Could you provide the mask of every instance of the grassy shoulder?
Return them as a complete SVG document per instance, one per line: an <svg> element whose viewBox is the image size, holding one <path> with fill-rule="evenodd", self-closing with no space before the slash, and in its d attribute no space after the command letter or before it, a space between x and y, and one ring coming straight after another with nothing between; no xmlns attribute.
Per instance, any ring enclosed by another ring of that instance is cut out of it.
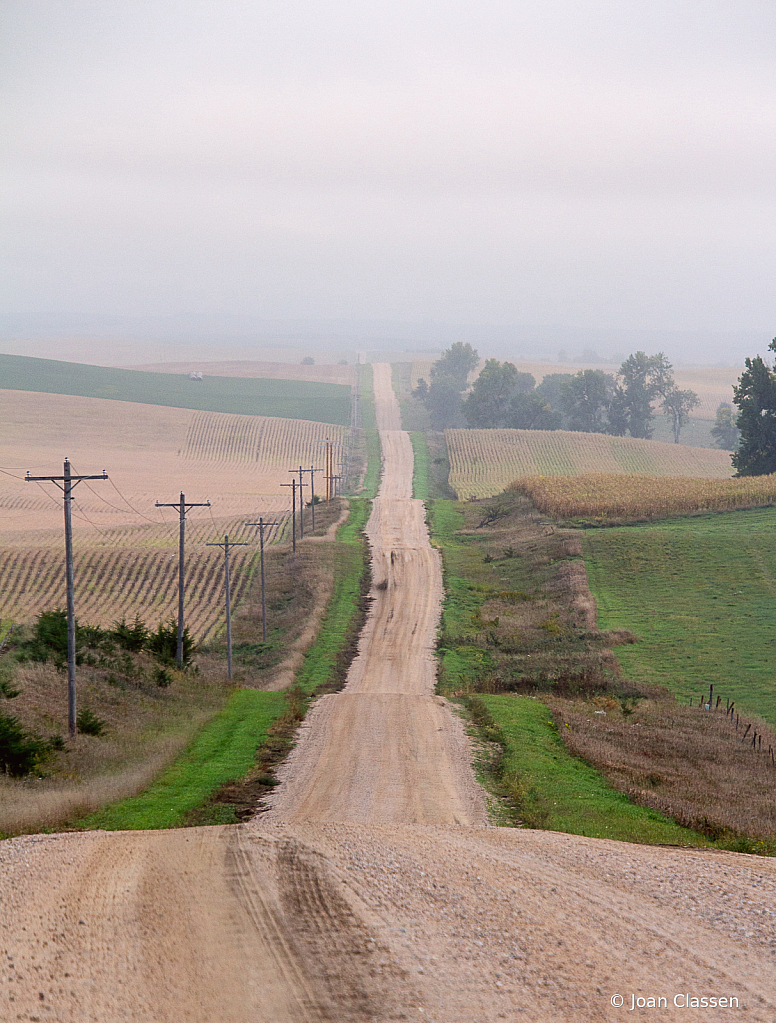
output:
<svg viewBox="0 0 776 1023"><path fill-rule="evenodd" d="M270 726L286 711L286 698L284 694L240 689L231 695L226 705L199 733L187 749L141 795L111 805L77 822L78 829L126 830L172 828L181 826L190 812L201 805L221 786L245 775L254 764L257 750L267 738Z"/></svg>
<svg viewBox="0 0 776 1023"><path fill-rule="evenodd" d="M521 825L593 837L648 844L707 845L707 840L696 832L680 826L657 812L637 805L610 786L596 769L581 759L570 754L560 736L551 710L540 699L511 695L484 695L476 698L486 709L491 722L485 726L495 730L503 750L494 784L509 798Z"/></svg>
<svg viewBox="0 0 776 1023"><path fill-rule="evenodd" d="M583 549L592 591L598 603L600 628L631 630L639 642L617 650L617 658L624 672L635 680L666 687L682 701L697 703L712 683L716 692L776 725L776 654L771 637L776 573L776 552L772 542L776 511L772 508L669 520L654 524L584 532Z"/></svg>

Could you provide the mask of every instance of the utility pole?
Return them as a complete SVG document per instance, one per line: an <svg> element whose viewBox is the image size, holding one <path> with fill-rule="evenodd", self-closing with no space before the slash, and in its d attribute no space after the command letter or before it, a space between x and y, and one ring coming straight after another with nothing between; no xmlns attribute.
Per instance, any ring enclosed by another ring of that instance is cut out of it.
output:
<svg viewBox="0 0 776 1023"><path fill-rule="evenodd" d="M292 489L292 547L294 554L296 551L296 490L299 485L299 492L300 507L301 509L302 495L301 484L297 483L296 479L293 479L291 483L279 485L286 487L290 486ZM292 472L296 472L296 470L288 470Z"/></svg>
<svg viewBox="0 0 776 1023"><path fill-rule="evenodd" d="M303 507L302 487L306 484L303 483L303 469L301 464L298 469L299 477L299 496L300 518L300 541L304 538ZM297 469L287 470L292 473L296 473Z"/></svg>
<svg viewBox="0 0 776 1023"><path fill-rule="evenodd" d="M246 526L258 526L260 533L260 559L262 614L262 629L263 641L265 644L267 640L266 619L265 588L264 549L264 529L281 524L277 522L264 522L261 516L258 523L245 523Z"/></svg>
<svg viewBox="0 0 776 1023"><path fill-rule="evenodd" d="M67 646L68 682L68 724L69 734L72 738L76 733L76 688L75 671L76 649L74 599L74 587L71 508L73 487L83 480L106 480L108 476L105 470L99 475L72 475L69 459L65 458L63 476L46 476L34 477L27 471L24 481L37 482L51 482L60 487L64 495L64 514L66 565Z"/></svg>
<svg viewBox="0 0 776 1023"><path fill-rule="evenodd" d="M185 543L185 517L188 510L193 507L210 507L209 500L203 503L186 502L182 491L179 502L173 503L161 503L156 500L155 507L169 507L179 509L180 522L179 533L179 584L178 607L178 626L176 656L176 662L179 668L183 667L184 603L184 565Z"/></svg>
<svg viewBox="0 0 776 1023"><path fill-rule="evenodd" d="M205 546L218 546L224 548L225 572L226 619L227 635L227 645L228 679L232 681L232 647L231 624L230 589L229 562L229 553L230 547L236 546L249 545L249 542L237 542L233 541L230 545L228 534L225 534L224 543L216 542L207 542Z"/></svg>
<svg viewBox="0 0 776 1023"><path fill-rule="evenodd" d="M334 495L333 490L334 465L333 452L334 447L341 447L341 442L334 442L327 439L323 441L318 441L319 444L325 445L325 467L326 493L326 498L327 506Z"/></svg>
<svg viewBox="0 0 776 1023"><path fill-rule="evenodd" d="M311 466L310 469L303 470L305 472L309 472L311 477L311 481L310 485L311 489L312 528L313 534L315 530L315 502L314 479L314 473L325 470ZM302 470L300 465L300 479Z"/></svg>

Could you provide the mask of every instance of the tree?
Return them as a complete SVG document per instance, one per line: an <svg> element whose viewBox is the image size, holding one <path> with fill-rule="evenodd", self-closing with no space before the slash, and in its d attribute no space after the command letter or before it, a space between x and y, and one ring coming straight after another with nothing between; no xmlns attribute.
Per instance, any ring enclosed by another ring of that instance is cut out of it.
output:
<svg viewBox="0 0 776 1023"><path fill-rule="evenodd" d="M738 448L731 457L738 477L770 474L776 471L776 374L760 356L745 359L746 369L739 379L738 385L734 387L734 400L739 410L737 426L741 434ZM776 351L776 338L769 345L769 350Z"/></svg>
<svg viewBox="0 0 776 1023"><path fill-rule="evenodd" d="M715 439L715 444L719 449L734 451L739 443L740 432L736 426L733 416L733 407L727 403L720 403L716 411L715 425L710 432Z"/></svg>
<svg viewBox="0 0 776 1023"><path fill-rule="evenodd" d="M682 390L673 385L664 395L661 407L665 415L671 417L675 443L679 444L679 436L681 429L689 420L689 414L692 409L700 405L700 400L697 394L691 390Z"/></svg>
<svg viewBox="0 0 776 1023"><path fill-rule="evenodd" d="M434 378L427 390L423 400L429 413L431 428L438 431L453 427L463 426L461 394L457 384L451 377L440 375Z"/></svg>
<svg viewBox="0 0 776 1023"><path fill-rule="evenodd" d="M588 369L571 376L561 390L561 407L567 418L567 428L573 431L601 433L606 431L610 398L614 388L614 380L602 371Z"/></svg>
<svg viewBox="0 0 776 1023"><path fill-rule="evenodd" d="M627 431L633 437L650 439L652 435L653 403L658 397L664 398L674 386L672 367L662 352L652 356L640 351L629 356L622 364L618 372L617 388L612 398L609 419L612 433L622 435Z"/></svg>
<svg viewBox="0 0 776 1023"><path fill-rule="evenodd" d="M532 392L535 386L535 379L531 374L519 372L513 364L506 362L502 364L497 359L488 359L461 406L469 427L490 428L508 426L512 400L515 396Z"/></svg>
<svg viewBox="0 0 776 1023"><path fill-rule="evenodd" d="M433 365L431 371L431 383L438 377L447 377L457 385L459 393L466 389L469 373L476 368L479 362L479 354L469 343L456 342L448 349L444 351L440 357Z"/></svg>
<svg viewBox="0 0 776 1023"><path fill-rule="evenodd" d="M558 411L553 410L549 402L536 391L528 393L516 393L511 399L505 419L505 425L510 428L533 430L555 430L561 428L563 419L562 414Z"/></svg>
<svg viewBox="0 0 776 1023"><path fill-rule="evenodd" d="M301 365L314 365L315 361L313 357L309 356L305 356L301 361Z"/></svg>

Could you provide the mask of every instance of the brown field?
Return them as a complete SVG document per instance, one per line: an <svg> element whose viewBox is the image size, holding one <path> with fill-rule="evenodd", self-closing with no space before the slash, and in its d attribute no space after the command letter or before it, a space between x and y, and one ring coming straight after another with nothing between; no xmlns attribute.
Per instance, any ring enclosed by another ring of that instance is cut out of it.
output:
<svg viewBox="0 0 776 1023"><path fill-rule="evenodd" d="M231 538L257 540L256 530L245 530L243 523L260 517L284 521L290 513L289 468L320 463L320 439L342 440L342 427L313 422L199 412L107 400L24 392L2 391L3 436L0 451L0 618L29 622L42 609L64 605L62 497L56 485L24 482L26 468L34 475L61 474L63 456L69 456L75 474L108 471L109 480L78 484L74 492L73 515L77 615L84 621L107 626L124 613L130 617L137 611L153 624L176 609L178 520L176 509L157 509L154 501L175 502L182 490L190 502L211 501L212 508L192 508L187 517L187 620L197 640L207 637L219 625L223 607L222 550L204 546L228 533ZM239 598L256 545L233 551L233 588Z"/></svg>
<svg viewBox="0 0 776 1023"><path fill-rule="evenodd" d="M733 833L772 842L776 831L776 808L772 797L776 770L766 748L776 746L776 736L762 720L749 716L767 751L756 753L749 744L740 742L745 726L741 725L738 731L723 712L711 713L695 707L681 706L673 698L644 699L623 715L622 702L610 697L599 697L592 702L547 699L559 728L559 734L571 752L599 768L610 783L635 801L714 839Z"/></svg>
<svg viewBox="0 0 776 1023"><path fill-rule="evenodd" d="M190 360L183 362L148 363L133 365L126 368L151 372L187 375L192 372L201 372L207 376L237 377L312 381L346 385L350 386L354 381L354 367L350 365L324 364L304 365L300 363L270 362L239 360L227 360L215 362Z"/></svg>
<svg viewBox="0 0 776 1023"><path fill-rule="evenodd" d="M733 475L729 452L629 438L563 431L487 430L450 429L445 431L450 463L450 484L460 499L487 497L499 493L523 477L554 476L574 477L590 473L627 475L692 477L706 479L728 479Z"/></svg>
<svg viewBox="0 0 776 1023"><path fill-rule="evenodd" d="M683 367L674 368L675 381L678 388L696 391L701 403L691 414L694 418L714 420L718 405L723 402L733 403L733 386L737 381L744 367ZM598 365L594 366L568 363L551 363L515 361L518 371L532 373L538 385L545 375L556 373L574 373L586 368L601 369L607 373L615 373L619 365ZM422 377L428 381L432 364L431 360L412 362L411 386L416 388L418 379ZM471 383L483 365L483 360L477 370L470 378Z"/></svg>
<svg viewBox="0 0 776 1023"><path fill-rule="evenodd" d="M538 509L546 514L564 518L588 516L600 519L651 519L672 515L770 505L776 500L776 475L723 480L595 473L573 477L561 476L526 477L513 482L512 488L526 495Z"/></svg>

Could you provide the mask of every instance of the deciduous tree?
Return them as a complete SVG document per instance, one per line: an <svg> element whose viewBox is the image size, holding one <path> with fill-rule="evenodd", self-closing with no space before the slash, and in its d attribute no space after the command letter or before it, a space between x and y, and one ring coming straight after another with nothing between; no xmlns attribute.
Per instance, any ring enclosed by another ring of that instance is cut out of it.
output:
<svg viewBox="0 0 776 1023"><path fill-rule="evenodd" d="M747 358L745 362L746 368L734 390L734 400L739 410L736 427L742 432L738 448L731 457L738 477L770 474L776 471L776 374L759 355L753 359ZM770 350L776 351L776 338L769 345Z"/></svg>

